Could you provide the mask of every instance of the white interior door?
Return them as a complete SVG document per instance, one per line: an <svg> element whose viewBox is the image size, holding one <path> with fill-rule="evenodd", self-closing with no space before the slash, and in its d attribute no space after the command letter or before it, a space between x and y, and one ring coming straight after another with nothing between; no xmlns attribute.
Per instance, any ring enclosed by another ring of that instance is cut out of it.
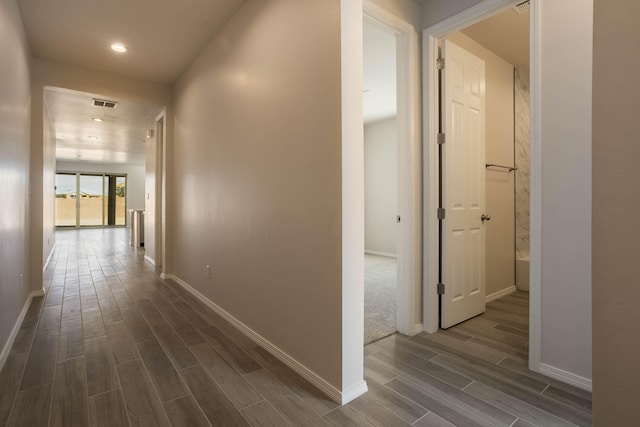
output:
<svg viewBox="0 0 640 427"><path fill-rule="evenodd" d="M443 130L446 139L442 151L442 206L445 210L445 218L442 224L442 281L445 291L441 296L441 328L447 328L468 319L485 311L485 229L483 217L485 205L485 62L445 39L441 48L445 64L442 76L442 105L441 109Z"/></svg>

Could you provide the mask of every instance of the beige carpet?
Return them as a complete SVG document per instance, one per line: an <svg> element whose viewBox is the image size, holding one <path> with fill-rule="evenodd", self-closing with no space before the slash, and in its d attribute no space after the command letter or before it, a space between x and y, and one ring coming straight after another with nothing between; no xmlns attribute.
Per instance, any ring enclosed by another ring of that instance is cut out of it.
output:
<svg viewBox="0 0 640 427"><path fill-rule="evenodd" d="M396 258L375 255L365 254L365 284L364 307L364 345L380 339L396 332L396 297L397 265Z"/></svg>

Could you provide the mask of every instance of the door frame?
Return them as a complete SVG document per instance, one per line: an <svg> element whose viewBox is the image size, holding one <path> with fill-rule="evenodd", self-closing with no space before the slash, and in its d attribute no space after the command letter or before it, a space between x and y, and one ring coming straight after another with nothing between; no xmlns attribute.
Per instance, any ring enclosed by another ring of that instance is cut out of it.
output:
<svg viewBox="0 0 640 427"><path fill-rule="evenodd" d="M423 31L423 44L424 150L424 224L423 245L424 249L423 270L423 312L424 330L430 333L436 332L439 327L439 297L437 291L438 276L439 234L437 213L439 190L439 174L437 137L440 108L438 100L438 74L436 65L439 39L449 34L486 19L522 1L523 0L485 0ZM536 371L540 371L541 349L541 316L540 312L541 254L541 164L540 137L541 132L540 91L541 82L540 69L540 24L538 18L538 0L531 0L530 11L530 92L531 111L530 160L531 164L530 247L529 369Z"/></svg>
<svg viewBox="0 0 640 427"><path fill-rule="evenodd" d="M398 214L401 219L398 231L397 260L397 328L399 332L408 335L414 335L422 331L420 299L422 276L421 264L422 260L422 243L420 237L422 233L422 179L421 168L422 150L420 114L421 101L420 80L420 62L419 35L412 25L377 5L371 0L364 0L363 5L363 19L396 35L397 124L398 140Z"/></svg>
<svg viewBox="0 0 640 427"><path fill-rule="evenodd" d="M167 169L166 161L167 157L166 118L167 114L164 108L156 117L154 121L155 125L156 139L155 178L155 207L154 205L155 215L154 221L155 227L155 253L156 265L160 264L161 274L161 278L166 278L167 273L166 256L167 252L166 247L166 205L167 193L166 195L167 182L166 173Z"/></svg>

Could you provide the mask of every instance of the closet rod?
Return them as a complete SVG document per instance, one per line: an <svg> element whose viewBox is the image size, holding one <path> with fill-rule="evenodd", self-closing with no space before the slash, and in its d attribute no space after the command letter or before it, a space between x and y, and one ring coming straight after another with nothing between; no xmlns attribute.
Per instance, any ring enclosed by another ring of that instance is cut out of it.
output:
<svg viewBox="0 0 640 427"><path fill-rule="evenodd" d="M507 166L500 165L496 164L488 163L484 166L486 166L486 168L494 167L497 168L506 169L510 172L518 170L516 169L518 168Z"/></svg>

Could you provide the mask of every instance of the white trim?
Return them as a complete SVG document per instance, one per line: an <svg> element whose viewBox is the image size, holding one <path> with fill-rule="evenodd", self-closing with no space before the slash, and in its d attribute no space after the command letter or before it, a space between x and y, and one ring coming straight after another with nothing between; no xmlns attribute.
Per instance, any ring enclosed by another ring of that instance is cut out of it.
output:
<svg viewBox="0 0 640 427"><path fill-rule="evenodd" d="M439 182L439 169L437 139L439 116L438 97L430 98L431 93L438 94L438 81L436 67L438 44L437 36L433 34L428 29L423 32L423 89L424 109L423 120L424 126L423 141L424 187L423 208L423 281L423 329L429 333L437 332L439 325L439 304L437 290L438 277L439 233L438 221L436 211L439 205Z"/></svg>
<svg viewBox="0 0 640 427"><path fill-rule="evenodd" d="M393 258L398 258L396 254L393 254L385 252L375 251L365 250L365 254L376 255L388 257Z"/></svg>
<svg viewBox="0 0 640 427"><path fill-rule="evenodd" d="M152 265L155 266L155 262L153 258L152 258L147 255L144 256L145 261L146 261Z"/></svg>
<svg viewBox="0 0 640 427"><path fill-rule="evenodd" d="M516 286L509 286L509 287L485 296L485 303L488 303L503 297L507 295L509 295L516 291Z"/></svg>
<svg viewBox="0 0 640 427"><path fill-rule="evenodd" d="M521 0L484 0L479 3L423 31L423 65L424 133L423 137L424 151L424 231L423 245L424 249L423 270L423 313L424 330L430 333L437 331L439 326L439 304L437 291L438 273L438 222L436 212L438 205L438 175L437 138L439 115L438 97L430 94L437 94L438 86L436 63L438 52L438 40L446 35L483 20L515 4ZM540 253L541 172L539 138L540 133L539 94L541 82L539 70L540 59L539 42L538 0L531 0L531 7L531 118L531 212L530 317L529 368L538 372L541 354L540 339L540 278L541 274Z"/></svg>
<svg viewBox="0 0 640 427"><path fill-rule="evenodd" d="M156 175L154 188L155 194L155 204L154 208L155 216L154 224L155 228L155 245L154 252L163 273L167 271L167 244L166 246L167 226L166 209L167 201L167 112L165 107L155 118L156 145L160 144L160 150L156 146L155 175ZM162 122L162 126L161 141L158 129L160 119ZM158 206L158 199L160 199L160 206ZM158 170L161 170L161 174L158 174Z"/></svg>
<svg viewBox="0 0 640 427"><path fill-rule="evenodd" d="M276 346L219 306L210 300L183 280L173 274L167 274L163 279L168 280L172 280L181 286L209 308L229 322L237 329L253 341L303 377L337 403L345 404L344 399L348 399L352 400L367 391L366 383L363 381L351 387L346 392L341 392L329 383L282 350Z"/></svg>
<svg viewBox="0 0 640 427"><path fill-rule="evenodd" d="M358 397L364 394L368 391L368 387L366 381L363 381L357 384L342 392L341 405L345 405L354 400Z"/></svg>
<svg viewBox="0 0 640 427"><path fill-rule="evenodd" d="M592 392L592 380L552 366L542 363L540 363L538 372L547 376L590 392Z"/></svg>
<svg viewBox="0 0 640 427"><path fill-rule="evenodd" d="M411 330L410 336L413 336L423 332L423 324L421 323L418 323L414 324Z"/></svg>
<svg viewBox="0 0 640 427"><path fill-rule="evenodd" d="M46 269L47 268L52 257L56 246L56 242L54 242L53 246L52 246L48 256L43 266L43 274Z"/></svg>
<svg viewBox="0 0 640 427"><path fill-rule="evenodd" d="M0 355L0 370L1 372L10 353L12 347L18 334L23 322L25 316L29 308L30 304L34 297L43 296L45 291L41 290L37 290L30 293L16 321L6 342Z"/></svg>
<svg viewBox="0 0 640 427"><path fill-rule="evenodd" d="M398 150L398 213L402 219L398 229L397 266L397 330L403 334L412 335L414 322L420 321L420 314L414 301L420 298L422 277L421 264L422 243L419 237L422 233L422 192L421 135L420 110L421 106L420 91L420 61L419 34L411 23L405 21L369 0L363 2L363 13L366 20L395 34L397 55L397 106ZM379 253L386 256L394 255Z"/></svg>
<svg viewBox="0 0 640 427"><path fill-rule="evenodd" d="M163 272L161 273L160 274L160 278L163 280L168 280L173 279L176 277L172 274L167 274Z"/></svg>
<svg viewBox="0 0 640 427"><path fill-rule="evenodd" d="M342 203L341 216L341 286L340 293L341 331L335 331L340 340L341 350L341 383L336 386L341 390L350 389L363 381L364 375L364 186L364 143L362 77L362 71L363 27L363 0L340 0L341 113L341 199Z"/></svg>
<svg viewBox="0 0 640 427"><path fill-rule="evenodd" d="M541 267L542 251L541 231L542 203L542 189L541 114L541 42L540 37L539 0L531 0L530 7L531 26L530 33L530 246L529 269L529 369L540 372L542 352L541 285L542 265Z"/></svg>

